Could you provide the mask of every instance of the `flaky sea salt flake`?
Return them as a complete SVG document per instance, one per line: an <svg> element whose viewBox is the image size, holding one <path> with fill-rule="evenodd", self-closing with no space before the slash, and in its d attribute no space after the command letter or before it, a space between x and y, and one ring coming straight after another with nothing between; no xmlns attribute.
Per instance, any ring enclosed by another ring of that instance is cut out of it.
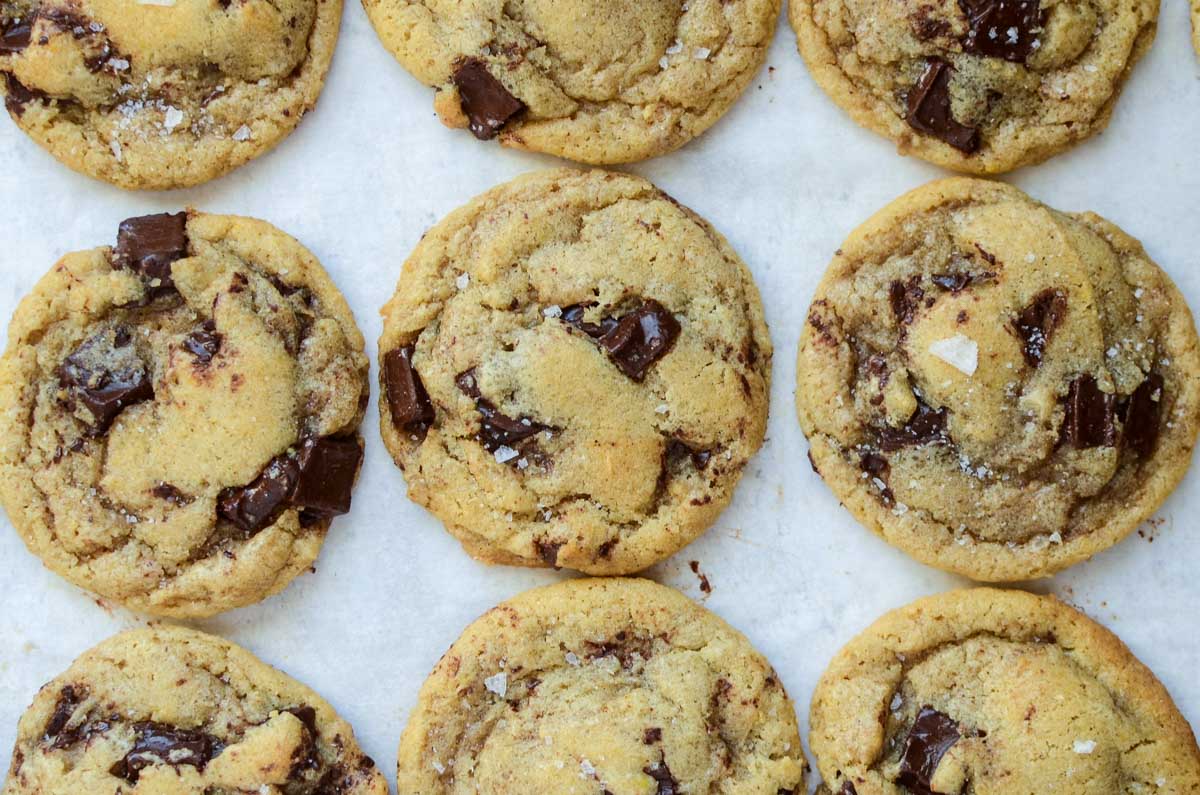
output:
<svg viewBox="0 0 1200 795"><path fill-rule="evenodd" d="M978 345L971 339L960 333L952 337L930 343L929 352L934 356L949 364L967 376L973 375L978 365Z"/></svg>

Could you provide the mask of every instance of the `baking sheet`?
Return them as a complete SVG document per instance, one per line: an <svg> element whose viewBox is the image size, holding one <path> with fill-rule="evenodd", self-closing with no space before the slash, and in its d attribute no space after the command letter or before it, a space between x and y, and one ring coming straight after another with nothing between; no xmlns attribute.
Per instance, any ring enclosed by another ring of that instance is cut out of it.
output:
<svg viewBox="0 0 1200 795"><path fill-rule="evenodd" d="M884 611L967 582L916 563L858 525L810 470L793 407L795 343L813 290L833 252L854 227L897 195L945 172L896 154L891 144L855 126L811 81L783 18L765 68L733 110L706 135L674 154L630 167L702 214L731 240L757 278L776 350L768 441L749 467L732 504L705 536L647 574L684 591L743 631L774 665L795 701L807 749L807 709L817 679L835 650ZM277 150L204 187L166 193L128 193L73 173L53 160L6 119L0 119L0 274L0 322L6 323L20 297L63 253L112 242L122 218L192 205L205 211L260 216L297 237L317 254L347 298L365 335L374 369L380 305L391 294L402 262L426 228L471 197L522 172L562 164L553 158L512 152L442 128L433 115L430 91L406 74L378 42L359 4L349 0L333 67L318 107ZM440 655L472 619L506 597L569 574L484 566L471 560L433 517L411 503L378 435L375 394L364 425L368 453L351 514L335 521L316 567L276 598L193 625L235 641L319 691L345 717L393 783L397 742L422 682ZM1186 0L1164 0L1157 41L1128 84L1108 132L1049 162L1006 178L1060 210L1096 210L1139 239L1200 310L1200 66L1191 47ZM1200 726L1199 548L1194 527L1200 511L1200 471L1193 471L1152 522L1112 550L1032 588L1059 594L1114 630L1158 674L1189 721ZM12 746L17 721L40 685L63 670L78 653L111 634L147 621L64 583L27 552L6 521L0 523L0 757ZM713 588L705 595L689 561L696 561Z"/></svg>

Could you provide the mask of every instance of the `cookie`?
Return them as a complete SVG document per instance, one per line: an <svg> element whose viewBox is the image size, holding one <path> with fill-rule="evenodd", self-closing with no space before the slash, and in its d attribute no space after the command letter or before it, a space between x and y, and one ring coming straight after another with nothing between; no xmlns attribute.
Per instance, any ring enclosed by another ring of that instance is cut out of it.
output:
<svg viewBox="0 0 1200 795"><path fill-rule="evenodd" d="M314 106L330 64L340 21L342 0L146 0L119 2L104 0L5 0L0 7L0 82L9 116L36 142L74 170L128 189L161 189L196 185L221 175L272 148L292 131L302 116Z"/></svg>
<svg viewBox="0 0 1200 795"><path fill-rule="evenodd" d="M175 795L209 795L250 792L279 795L388 795L386 782L370 758L362 753L348 724L316 693L235 645L217 637L184 628L161 626L122 633L83 653L68 670L42 688L20 722L13 758L2 795L119 795L123 793L171 793Z"/></svg>
<svg viewBox="0 0 1200 795"><path fill-rule="evenodd" d="M20 303L9 327L9 345L0 362L0 500L29 549L70 582L139 611L170 616L205 616L261 600L313 565L332 517L347 512L363 446L357 431L369 391L363 339L343 298L315 258L295 240L261 220L190 212L131 218L121 223L116 245L65 255Z"/></svg>
<svg viewBox="0 0 1200 795"><path fill-rule="evenodd" d="M707 528L721 512L765 431L772 350L758 293L748 270L723 238L707 223L641 178L616 173L557 170L528 175L481 195L429 231L404 265L396 293L383 309L384 327L380 342L381 430L386 445L407 479L410 498L432 511L476 558L492 563L564 567L599 575L636 572L680 549Z"/></svg>
<svg viewBox="0 0 1200 795"><path fill-rule="evenodd" d="M1135 240L1093 213L1064 214L1039 204L1015 188L996 182L958 178L935 182L901 197L853 232L835 257L818 288L799 344L797 399L800 422L810 442L813 466L858 520L920 561L979 580L1010 581L1048 575L1114 544L1154 512L1183 477L1200 427L1200 356L1193 318L1178 290Z"/></svg>
<svg viewBox="0 0 1200 795"><path fill-rule="evenodd" d="M704 132L727 111L763 64L780 9L780 0L545 0L449 2L441 0L364 0L363 4L384 46L419 80L436 89L433 108L448 127L467 128L481 141L497 137L503 145L594 164L633 162L672 151Z"/></svg>
<svg viewBox="0 0 1200 795"><path fill-rule="evenodd" d="M1200 755L1192 731L1154 675L1108 630L1051 596L982 588L928 597L885 615L838 653L818 684L812 701L810 744L824 782L817 795L861 795L959 793L1160 793L1168 795L1200 792Z"/></svg>
<svg viewBox="0 0 1200 795"><path fill-rule="evenodd" d="M629 795L649 793L760 793L801 795L807 766L798 737L794 709L773 669L741 634L673 589L637 579L582 579L534 589L497 606L468 627L438 663L424 685L399 745L398 792L428 795L538 793L569 795Z"/></svg>
<svg viewBox="0 0 1200 795"><path fill-rule="evenodd" d="M1125 80L1155 38L1159 0L936 0L932 2L875 0L792 0L789 12L800 50L815 80L858 124L896 142L900 151L964 173L995 174L1042 161L1105 129Z"/></svg>

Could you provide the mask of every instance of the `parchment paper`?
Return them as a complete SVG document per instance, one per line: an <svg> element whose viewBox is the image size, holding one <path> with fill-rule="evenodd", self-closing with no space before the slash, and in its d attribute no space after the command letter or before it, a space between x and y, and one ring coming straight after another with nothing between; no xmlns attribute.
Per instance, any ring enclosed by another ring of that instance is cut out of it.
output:
<svg viewBox="0 0 1200 795"><path fill-rule="evenodd" d="M776 348L768 441L746 472L732 505L706 535L647 575L682 589L745 633L775 666L796 703L805 743L809 698L819 675L837 649L882 613L918 597L968 583L916 563L857 524L810 469L793 407L795 342L812 293L834 250L855 226L898 195L945 172L896 153L890 143L859 128L813 84L782 18L768 64L733 110L708 133L679 152L631 167L707 218L728 237L756 275ZM380 306L393 291L401 263L428 227L473 196L523 172L562 164L553 158L515 153L442 128L432 113L432 92L410 77L380 45L359 4L349 0L334 64L318 107L276 151L200 188L168 193L128 193L73 173L47 155L6 119L0 119L0 322L6 323L20 297L63 253L113 242L120 219L184 207L261 217L294 235L315 252L347 297L367 339L374 370ZM364 427L368 453L351 514L335 521L316 567L279 596L196 625L234 640L317 690L346 718L393 784L396 746L420 686L439 656L473 618L508 596L569 574L484 566L471 560L433 517L406 500L403 480L379 441L374 395ZM1057 209L1097 211L1135 235L1200 310L1200 75L1184 0L1164 0L1157 42L1131 77L1108 132L1072 151L1006 178ZM1200 722L1200 637L1198 633L1200 472L1192 472L1152 524L1109 551L1033 588L1056 592L1111 628L1158 674L1189 721ZM145 620L64 583L27 552L7 521L0 521L0 752L6 760L18 719L38 689L93 643ZM688 563L694 559L713 586L706 597Z"/></svg>

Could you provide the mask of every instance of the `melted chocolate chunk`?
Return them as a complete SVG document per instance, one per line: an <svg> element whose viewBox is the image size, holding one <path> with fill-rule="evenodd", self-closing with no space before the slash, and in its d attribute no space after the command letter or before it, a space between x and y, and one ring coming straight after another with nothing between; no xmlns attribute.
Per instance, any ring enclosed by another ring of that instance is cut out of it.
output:
<svg viewBox="0 0 1200 795"><path fill-rule="evenodd" d="M618 660L622 667L626 669L632 668L635 663L651 659L653 652L653 638L632 635L622 629L607 641L599 642L584 640L585 656L590 660L600 659L611 656Z"/></svg>
<svg viewBox="0 0 1200 795"><path fill-rule="evenodd" d="M857 791L852 782L848 780L845 780L840 790L840 795L857 795Z"/></svg>
<svg viewBox="0 0 1200 795"><path fill-rule="evenodd" d="M662 741L662 729L657 727L646 728L643 734L643 743L646 745L652 745Z"/></svg>
<svg viewBox="0 0 1200 795"><path fill-rule="evenodd" d="M965 52L991 57L1000 58L1017 63L1024 63L1036 49L1037 34L1044 22L1044 16L1040 9L1039 0L959 0L959 5L968 20L969 29L962 42Z"/></svg>
<svg viewBox="0 0 1200 795"><path fill-rule="evenodd" d="M294 715L303 725L305 732L302 742L293 754L293 763L289 774L290 778L298 778L304 770L314 770L321 766L316 742L319 736L316 720L316 712L313 707L306 705L288 708L281 711Z"/></svg>
<svg viewBox="0 0 1200 795"><path fill-rule="evenodd" d="M364 453L357 437L323 437L305 439L297 457L298 475L293 493L288 498L293 505L302 507L310 513L323 518L344 514L350 510L352 489Z"/></svg>
<svg viewBox="0 0 1200 795"><path fill-rule="evenodd" d="M216 332L215 324L212 320L208 320L186 337L184 341L184 346L196 359L199 365L208 365L220 349L223 336Z"/></svg>
<svg viewBox="0 0 1200 795"><path fill-rule="evenodd" d="M164 482L160 482L151 489L151 493L156 497L175 504L180 505L190 504L194 499L186 494L177 487L172 484Z"/></svg>
<svg viewBox="0 0 1200 795"><path fill-rule="evenodd" d="M476 408L481 417L479 433L476 437L489 452L494 452L503 446L510 447L543 431L553 429L549 426L537 422L527 417L515 418L509 417L498 410L495 405L481 395L472 368L456 376L456 384L465 395L475 400ZM515 464L517 460L515 456L510 463Z"/></svg>
<svg viewBox="0 0 1200 795"><path fill-rule="evenodd" d="M87 433L95 437L104 435L123 408L138 402L153 399L154 393L149 373L132 343L132 335L126 327L119 326L102 330L86 340L64 360L59 369L60 384L69 392L72 400L83 404L94 418Z"/></svg>
<svg viewBox="0 0 1200 795"><path fill-rule="evenodd" d="M393 425L400 429L412 431L424 431L433 421L436 414L418 373L412 365L414 346L410 344L390 351L383 356L383 375L386 395Z"/></svg>
<svg viewBox="0 0 1200 795"><path fill-rule="evenodd" d="M586 310L597 305L593 303L571 305L563 308L562 317L563 321L582 330L594 339L600 339L615 328L619 321L615 318L605 317L598 323L590 323L583 320Z"/></svg>
<svg viewBox="0 0 1200 795"><path fill-rule="evenodd" d="M136 738L133 748L111 768L110 773L131 783L136 783L142 769L154 765L169 765L175 767L187 765L202 771L209 761L221 751L223 746L216 738L203 732L186 730L154 722L134 723Z"/></svg>
<svg viewBox="0 0 1200 795"><path fill-rule="evenodd" d="M6 85L5 107L12 115L18 118L22 116L27 105L35 101L47 99L47 95L38 90L28 88L20 82L10 73L5 73Z"/></svg>
<svg viewBox="0 0 1200 795"><path fill-rule="evenodd" d="M885 505L892 505L894 501L894 494L887 484L890 471L890 464L884 456L874 453L865 453L860 458L860 468L873 479L877 479L882 485L880 495Z"/></svg>
<svg viewBox="0 0 1200 795"><path fill-rule="evenodd" d="M468 58L457 61L452 78L460 93L462 110L468 118L471 131L479 140L488 140L494 137L512 117L525 110L526 105L514 96L489 72L485 63L478 58Z"/></svg>
<svg viewBox="0 0 1200 795"><path fill-rule="evenodd" d="M897 781L916 795L935 795L931 788L931 780L943 756L961 737L957 724L952 718L926 705L920 711L905 740Z"/></svg>
<svg viewBox="0 0 1200 795"><path fill-rule="evenodd" d="M665 454L668 463L689 459L697 470L704 470L710 461L712 454L710 450L695 448L677 438L671 438L666 447Z"/></svg>
<svg viewBox="0 0 1200 795"><path fill-rule="evenodd" d="M30 44L33 18L11 20L5 24L0 32L0 54L15 54L26 48Z"/></svg>
<svg viewBox="0 0 1200 795"><path fill-rule="evenodd" d="M623 373L634 381L641 382L652 364L669 352L681 330L679 323L660 303L648 298L641 306L621 318L614 327L598 339L598 343L610 356L616 365Z"/></svg>
<svg viewBox="0 0 1200 795"><path fill-rule="evenodd" d="M186 231L187 213L170 214L162 213L126 219L119 226L117 244L113 253L114 262L117 267L138 272L150 282L149 296L153 297L171 290L175 287L171 278L171 266L177 260L187 256L188 240Z"/></svg>
<svg viewBox="0 0 1200 795"><path fill-rule="evenodd" d="M1149 457L1154 451L1160 430L1163 404L1163 393L1164 379L1158 373L1151 373L1133 393L1123 407L1122 415L1124 424L1122 438L1123 444L1141 457Z"/></svg>
<svg viewBox="0 0 1200 795"><path fill-rule="evenodd" d="M1066 314L1067 302L1060 290L1048 289L1037 294L1030 304L1022 310L1012 323L1014 329L1022 340L1024 359L1029 366L1035 368L1040 366L1046 346L1055 330L1062 322Z"/></svg>
<svg viewBox="0 0 1200 795"><path fill-rule="evenodd" d="M672 774L664 759L643 768L643 772L657 782L657 795L676 795L679 791L679 783Z"/></svg>
<svg viewBox="0 0 1200 795"><path fill-rule="evenodd" d="M889 285L889 302L898 323L906 325L912 322L925 294L920 285L920 276L912 276L906 282L894 281Z"/></svg>
<svg viewBox="0 0 1200 795"><path fill-rule="evenodd" d="M987 271L975 273L959 271L931 275L931 281L940 288L949 292L956 294L972 284L993 279L997 275L993 272Z"/></svg>
<svg viewBox="0 0 1200 795"><path fill-rule="evenodd" d="M946 426L947 413L945 408L933 409L918 399L917 409L902 428L887 426L880 431L880 448L885 452L891 452L909 446L920 446L932 443L948 441Z"/></svg>
<svg viewBox="0 0 1200 795"><path fill-rule="evenodd" d="M48 743L52 749L65 747L73 743L73 733L65 734L64 730L76 710L87 695L86 689L68 685L61 689L59 698L44 731L44 741Z"/></svg>
<svg viewBox="0 0 1200 795"><path fill-rule="evenodd" d="M538 556L548 565L557 569L558 568L557 561L559 551L565 542L555 540L543 539L535 539L533 543Z"/></svg>
<svg viewBox="0 0 1200 795"><path fill-rule="evenodd" d="M1094 377L1086 373L1076 378L1069 386L1061 435L1064 442L1078 449L1115 445L1117 438L1114 420L1116 412L1116 396L1102 391Z"/></svg>
<svg viewBox="0 0 1200 795"><path fill-rule="evenodd" d="M284 454L271 460L256 479L246 486L226 488L218 496L218 513L240 529L249 533L255 533L275 520L280 512L286 508L299 475L299 468L295 458Z"/></svg>
<svg viewBox="0 0 1200 795"><path fill-rule="evenodd" d="M926 67L918 83L909 91L907 123L916 130L936 137L965 154L974 154L980 147L979 129L962 124L953 118L949 88L950 78L953 68L946 62L937 58L928 58L926 62Z"/></svg>

